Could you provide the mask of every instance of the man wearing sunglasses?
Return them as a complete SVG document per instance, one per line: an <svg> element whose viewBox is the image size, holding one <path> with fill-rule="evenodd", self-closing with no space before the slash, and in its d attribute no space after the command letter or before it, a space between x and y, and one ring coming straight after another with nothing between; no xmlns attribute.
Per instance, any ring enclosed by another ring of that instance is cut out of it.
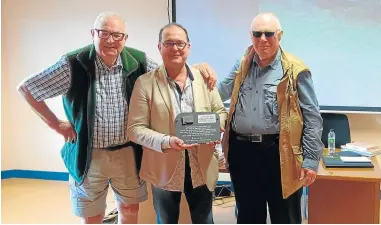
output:
<svg viewBox="0 0 381 225"><path fill-rule="evenodd" d="M110 184L116 196L119 223L137 223L139 203L147 199L147 192L145 182L140 179L138 175L141 157L141 147L131 142L127 134L127 112L136 106L130 105L130 99L135 81L141 75L156 68L157 64L148 58L144 52L124 46L128 37L125 22L116 12L104 12L98 16L91 31L93 44L84 47L64 55L58 62L39 73L33 75L26 79L18 88L29 104L50 127L64 137L65 142L61 155L69 174L72 208L74 214L82 218L84 223L102 223L105 213L108 188ZM47 106L43 100L63 95L63 104L68 121L60 120ZM215 74L206 74L207 80L213 83L215 79ZM200 66L203 71L211 71L211 68L205 64Z"/></svg>
<svg viewBox="0 0 381 225"><path fill-rule="evenodd" d="M219 95L217 89L209 90L201 75L199 70L188 67L186 63L190 50L189 38L186 29L178 24L169 24L160 30L158 47L163 60L163 65L156 70L141 76L136 82L131 99L131 104L135 106L130 112L128 121L128 134L131 140L143 146L144 152L140 174L141 178L152 184L153 202L158 219L161 223L168 224L178 223L181 195L185 194L189 206L192 222L198 224L213 223L212 204L212 194L218 178L218 153L214 152L215 143L194 145L184 144L184 141L175 136L175 118L179 113L202 112L214 112L219 114L221 128L225 125L227 113Z"/></svg>
<svg viewBox="0 0 381 225"><path fill-rule="evenodd" d="M299 59L283 50L279 45L283 34L280 23L274 14L264 13L254 17L250 31L252 45L245 52L241 61L236 64L228 77L218 84L218 89L223 101L231 99L230 110L222 144L235 191L235 196L238 210L237 223L266 223L267 212L266 204L268 204L271 223L301 223L301 212L300 203L302 192L302 186L310 186L315 180L320 158L324 147L321 141L322 127L322 120L309 69Z"/></svg>

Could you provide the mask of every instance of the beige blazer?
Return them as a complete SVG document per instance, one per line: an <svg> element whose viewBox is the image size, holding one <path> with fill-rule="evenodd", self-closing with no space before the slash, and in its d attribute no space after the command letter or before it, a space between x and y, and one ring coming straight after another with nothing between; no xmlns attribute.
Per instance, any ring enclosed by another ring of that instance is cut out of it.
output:
<svg viewBox="0 0 381 225"><path fill-rule="evenodd" d="M128 117L128 136L130 140L143 146L143 155L140 173L140 177L144 180L151 183L156 186L164 186L169 183L175 171L176 166L182 152L172 149L161 150L161 141L164 135L168 135L175 136L175 110L172 102L171 91L167 78L165 67L163 65L155 70L140 76L135 83L130 102ZM227 113L216 88L211 91L208 87L198 69L192 68L191 71L195 77L192 83L194 102L194 108L196 112L213 112L218 113L220 117L221 127L224 127L227 117ZM214 190L218 177L218 156L209 145L203 144L197 147L198 157L199 163L204 180L210 191Z"/></svg>

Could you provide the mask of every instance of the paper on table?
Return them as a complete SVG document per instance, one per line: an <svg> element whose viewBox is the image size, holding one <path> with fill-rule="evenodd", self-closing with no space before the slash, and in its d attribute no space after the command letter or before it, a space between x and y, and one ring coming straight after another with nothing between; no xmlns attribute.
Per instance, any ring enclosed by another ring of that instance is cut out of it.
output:
<svg viewBox="0 0 381 225"><path fill-rule="evenodd" d="M230 174L228 173L219 173L219 176L218 181L222 181L229 182L231 181Z"/></svg>
<svg viewBox="0 0 381 225"><path fill-rule="evenodd" d="M371 160L369 158L365 157L361 156L363 157L342 157L344 156L340 157L340 159L344 162L371 162Z"/></svg>

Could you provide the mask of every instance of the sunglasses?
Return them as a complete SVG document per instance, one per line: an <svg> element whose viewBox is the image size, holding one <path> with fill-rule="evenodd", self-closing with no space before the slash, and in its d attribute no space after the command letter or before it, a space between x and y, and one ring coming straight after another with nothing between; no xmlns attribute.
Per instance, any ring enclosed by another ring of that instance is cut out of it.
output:
<svg viewBox="0 0 381 225"><path fill-rule="evenodd" d="M264 34L266 38L273 37L275 35L276 31L274 32L269 32L265 31L267 32L257 31L252 31L253 36L257 38L263 37L261 36Z"/></svg>

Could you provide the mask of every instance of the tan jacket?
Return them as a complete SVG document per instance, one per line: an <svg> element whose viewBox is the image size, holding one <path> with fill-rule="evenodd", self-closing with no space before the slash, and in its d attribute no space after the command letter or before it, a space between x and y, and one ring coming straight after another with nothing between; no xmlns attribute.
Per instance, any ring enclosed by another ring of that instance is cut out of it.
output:
<svg viewBox="0 0 381 225"><path fill-rule="evenodd" d="M182 152L171 149L161 151L161 140L164 135L176 136L174 120L175 120L175 110L171 98L171 91L167 78L165 67L163 65L157 69L141 76L135 83L130 103L128 122L128 136L130 140L143 146L143 155L140 173L140 178L157 186L164 186L169 183L175 171L176 166ZM210 91L198 69L191 68L194 78L192 83L194 102L194 106L195 112L214 112L219 114L220 118L221 127L225 126L227 115L226 110L216 89ZM211 191L215 188L218 177L218 156L209 145L203 144L197 147L198 157L199 163L204 180L207 186Z"/></svg>
<svg viewBox="0 0 381 225"><path fill-rule="evenodd" d="M292 55L286 52L281 49L281 62L284 75L277 87L277 94L278 112L280 124L280 138L279 140L281 172L282 188L283 198L287 198L297 190L302 187L303 182L299 180L303 158L302 156L301 141L303 126L303 118L299 104L296 88L296 83L297 77L301 72L309 70L302 62ZM222 144L225 157L227 160L229 148L229 137L230 125L238 99L239 90L247 75L255 52L251 45L246 51L242 59L239 67L235 75L234 85L232 93L231 101L227 124L222 143Z"/></svg>

